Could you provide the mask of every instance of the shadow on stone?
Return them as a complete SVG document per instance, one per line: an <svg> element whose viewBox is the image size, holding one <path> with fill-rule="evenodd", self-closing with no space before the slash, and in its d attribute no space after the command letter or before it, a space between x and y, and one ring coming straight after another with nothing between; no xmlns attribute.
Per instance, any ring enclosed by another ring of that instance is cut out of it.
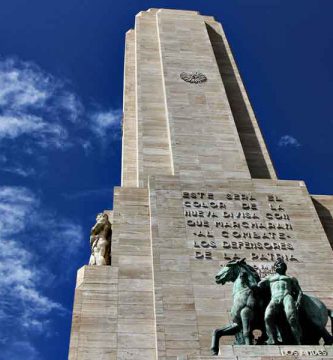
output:
<svg viewBox="0 0 333 360"><path fill-rule="evenodd" d="M226 92L227 96L233 115L249 169L252 178L265 179L270 179L271 177L267 164L261 150L259 141L258 139L240 89L229 57L222 36L218 33L210 26L206 24L207 31L211 42L220 73Z"/></svg>
<svg viewBox="0 0 333 360"><path fill-rule="evenodd" d="M330 211L323 205L317 200L312 197L311 198L317 212L330 244L332 249L333 249L333 218Z"/></svg>

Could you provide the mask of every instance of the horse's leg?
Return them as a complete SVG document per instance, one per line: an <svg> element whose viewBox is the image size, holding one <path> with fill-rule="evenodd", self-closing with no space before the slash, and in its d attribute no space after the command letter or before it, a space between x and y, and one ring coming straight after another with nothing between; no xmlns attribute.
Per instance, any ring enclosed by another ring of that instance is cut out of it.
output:
<svg viewBox="0 0 333 360"><path fill-rule="evenodd" d="M222 336L235 335L239 329L239 328L238 324L234 323L231 324L226 326L222 328L215 329L213 332L211 346L211 351L212 355L218 355L219 349L219 341Z"/></svg>
<svg viewBox="0 0 333 360"><path fill-rule="evenodd" d="M252 324L253 316L253 312L250 308L246 306L241 311L240 316L241 314L242 325L242 329L245 342L245 345L252 345L251 322Z"/></svg>
<svg viewBox="0 0 333 360"><path fill-rule="evenodd" d="M326 328L323 327L320 332L321 332L321 335L324 341L324 344L327 345L333 345L333 336L328 332Z"/></svg>

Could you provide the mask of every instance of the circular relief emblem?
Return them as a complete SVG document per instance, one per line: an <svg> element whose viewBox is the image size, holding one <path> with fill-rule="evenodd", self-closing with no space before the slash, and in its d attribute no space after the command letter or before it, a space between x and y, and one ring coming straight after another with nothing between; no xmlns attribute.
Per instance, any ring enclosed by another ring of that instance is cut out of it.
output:
<svg viewBox="0 0 333 360"><path fill-rule="evenodd" d="M197 72L186 73L188 72L183 72L180 74L180 78L185 81L191 83L199 84L207 81L207 77L203 74L199 72L195 71Z"/></svg>

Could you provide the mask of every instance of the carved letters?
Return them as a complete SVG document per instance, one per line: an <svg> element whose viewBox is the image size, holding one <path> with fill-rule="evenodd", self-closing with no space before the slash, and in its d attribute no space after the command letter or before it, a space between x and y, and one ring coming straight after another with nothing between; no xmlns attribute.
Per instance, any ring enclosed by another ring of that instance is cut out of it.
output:
<svg viewBox="0 0 333 360"><path fill-rule="evenodd" d="M299 261L293 253L295 248L292 236L294 229L282 199L278 196L271 194L267 194L264 199L259 199L251 193L233 193L219 194L217 198L213 192L190 192L184 191L182 195L186 226L191 237L193 237L194 257L200 260L210 260L214 258L214 250L225 250L219 258L226 261L243 258L242 252L246 251L249 260L261 262L273 262L278 258L282 258L286 261L293 262Z"/></svg>
<svg viewBox="0 0 333 360"><path fill-rule="evenodd" d="M313 349L309 350L305 349L292 349L284 350L286 349L281 349L280 351L282 356L287 356L296 358L302 356L328 356L328 352L324 349Z"/></svg>

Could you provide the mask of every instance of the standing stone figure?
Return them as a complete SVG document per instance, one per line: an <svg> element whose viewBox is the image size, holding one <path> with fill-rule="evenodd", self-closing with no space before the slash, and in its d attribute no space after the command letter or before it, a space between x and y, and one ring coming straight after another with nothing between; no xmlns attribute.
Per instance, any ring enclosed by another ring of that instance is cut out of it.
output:
<svg viewBox="0 0 333 360"><path fill-rule="evenodd" d="M280 258L275 262L274 267L276 273L267 277L258 283L258 287L261 288L270 287L271 299L265 311L265 320L266 332L268 337L267 344L271 345L279 343L278 338L282 338L285 332L283 329L279 328L280 320L285 316L290 328L293 338L293 343L300 345L301 343L301 328L299 322L298 314L302 298L302 291L296 279L287 275L286 274L287 266L283 259Z"/></svg>
<svg viewBox="0 0 333 360"><path fill-rule="evenodd" d="M106 213L99 213L96 218L96 224L92 227L90 236L91 254L89 262L89 265L111 265L111 253L110 255L111 248L112 226Z"/></svg>

